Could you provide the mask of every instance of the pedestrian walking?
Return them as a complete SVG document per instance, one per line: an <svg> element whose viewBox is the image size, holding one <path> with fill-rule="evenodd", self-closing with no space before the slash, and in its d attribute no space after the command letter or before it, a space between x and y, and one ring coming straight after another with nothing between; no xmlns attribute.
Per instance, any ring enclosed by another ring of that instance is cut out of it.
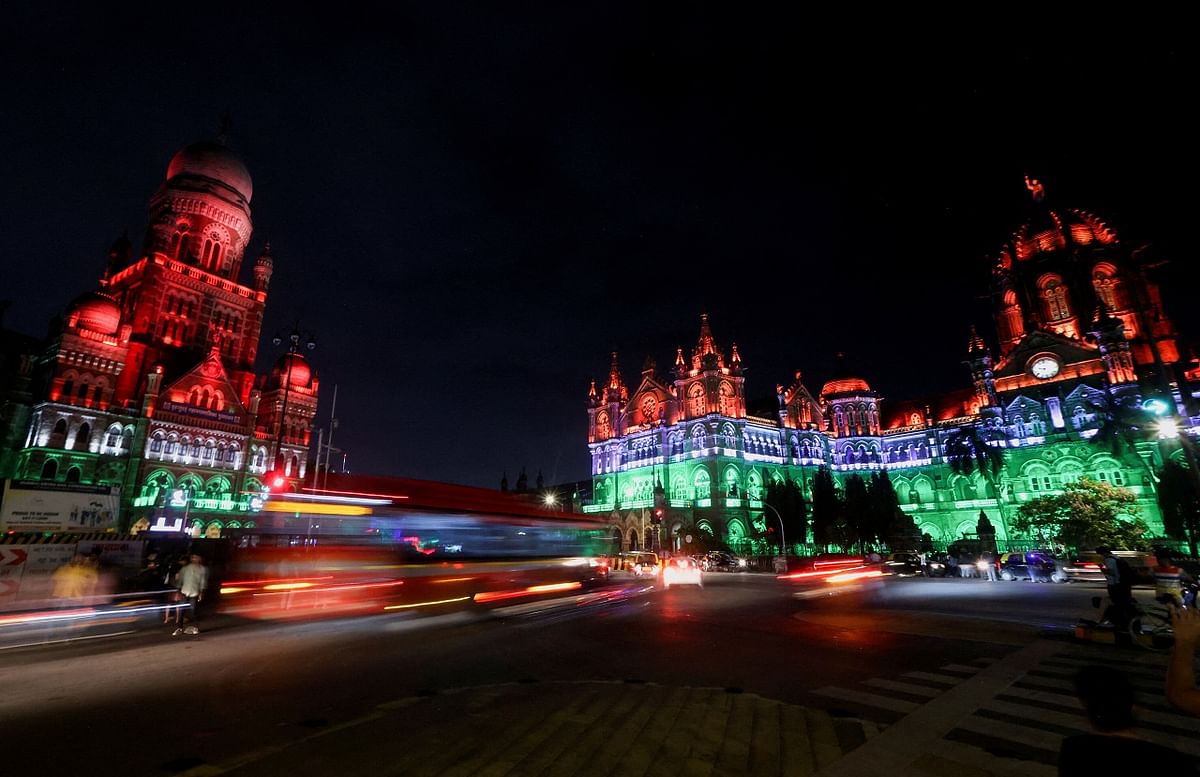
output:
<svg viewBox="0 0 1200 777"><path fill-rule="evenodd" d="M182 620L184 625L175 629L172 635L186 634L193 635L198 633L197 620L197 608L208 585L208 569L204 565L201 555L192 553L190 557L190 562L180 570L178 577L179 592L185 605L183 606Z"/></svg>
<svg viewBox="0 0 1200 777"><path fill-rule="evenodd" d="M981 554L981 560L987 565L982 569L988 582L995 582L998 580L996 566L995 556L991 551L986 551Z"/></svg>

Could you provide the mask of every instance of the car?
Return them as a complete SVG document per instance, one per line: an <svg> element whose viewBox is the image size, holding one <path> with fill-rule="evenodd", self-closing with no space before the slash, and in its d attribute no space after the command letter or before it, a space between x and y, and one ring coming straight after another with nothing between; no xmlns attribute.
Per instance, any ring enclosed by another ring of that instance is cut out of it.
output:
<svg viewBox="0 0 1200 777"><path fill-rule="evenodd" d="M731 554L720 551L710 551L707 555L702 568L707 571L725 571L730 572L746 568L746 563L744 559L739 559Z"/></svg>
<svg viewBox="0 0 1200 777"><path fill-rule="evenodd" d="M1103 566L1103 557L1095 553L1082 553L1077 556L1071 558L1069 562L1063 564L1062 569L1068 582L1105 582L1105 578Z"/></svg>
<svg viewBox="0 0 1200 777"><path fill-rule="evenodd" d="M1021 552L1010 552L1002 558L999 568L1000 578L1007 581L1018 580L1028 580L1058 582L1065 582L1067 578L1064 571L1059 568L1056 561L1049 551L1040 550Z"/></svg>
<svg viewBox="0 0 1200 777"><path fill-rule="evenodd" d="M663 568L663 586L665 590L673 586L684 585L692 585L703 588L703 573L699 565L694 559L684 556L679 556L669 560Z"/></svg>
<svg viewBox="0 0 1200 777"><path fill-rule="evenodd" d="M625 569L636 577L650 577L657 576L659 569L659 558L655 552L635 551L622 554L622 564Z"/></svg>
<svg viewBox="0 0 1200 777"><path fill-rule="evenodd" d="M883 571L900 576L913 576L922 575L924 571L919 559L914 553L892 553L883 563Z"/></svg>

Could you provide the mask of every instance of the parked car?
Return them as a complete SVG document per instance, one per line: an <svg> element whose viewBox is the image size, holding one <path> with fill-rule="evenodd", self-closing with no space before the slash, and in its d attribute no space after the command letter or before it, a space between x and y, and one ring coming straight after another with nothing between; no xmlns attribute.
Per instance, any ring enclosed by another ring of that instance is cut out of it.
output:
<svg viewBox="0 0 1200 777"><path fill-rule="evenodd" d="M946 555L930 553L927 557L924 572L927 577L946 577L950 572L950 566Z"/></svg>
<svg viewBox="0 0 1200 777"><path fill-rule="evenodd" d="M1058 564L1049 551L1041 550L1008 553L1002 558L999 569L1001 580L1031 580L1053 582L1065 582L1067 578L1064 571L1059 569Z"/></svg>
<svg viewBox="0 0 1200 777"><path fill-rule="evenodd" d="M884 571L900 576L915 576L924 574L923 568L916 554L903 552L890 555L883 563Z"/></svg>
<svg viewBox="0 0 1200 777"><path fill-rule="evenodd" d="M680 556L670 559L663 569L663 585L664 589L680 585L692 585L703 588L703 573L698 563L692 558L684 556Z"/></svg>
<svg viewBox="0 0 1200 777"><path fill-rule="evenodd" d="M731 554L720 551L712 551L707 554L703 567L707 571L722 571L731 572L746 568L746 564L745 560L740 560Z"/></svg>

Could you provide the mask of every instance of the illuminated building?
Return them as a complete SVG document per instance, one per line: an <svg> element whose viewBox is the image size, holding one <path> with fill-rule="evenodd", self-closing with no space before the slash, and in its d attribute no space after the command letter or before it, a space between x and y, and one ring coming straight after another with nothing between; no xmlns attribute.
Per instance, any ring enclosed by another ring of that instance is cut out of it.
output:
<svg viewBox="0 0 1200 777"><path fill-rule="evenodd" d="M592 464L592 498L583 511L607 516L626 549L651 546L661 538L670 543L694 525L740 550L750 550L763 520L765 483L786 478L802 483L809 499L815 468L828 466L838 484L851 474L887 470L902 509L939 545L973 534L981 511L991 519L1001 543L1030 542L1013 534L1010 524L1020 504L1083 476L1129 489L1137 496L1142 515L1155 535L1163 534L1152 474L1164 456L1183 458L1178 442L1144 440L1120 453L1092 441L1115 407L1134 409L1157 401L1189 436L1200 430L1190 386L1200 375L1181 363L1174 327L1165 312L1143 248L1124 244L1113 230L1089 212L1049 208L1041 184L1029 180L1033 214L1000 251L994 266L994 311L999 350L996 360L973 327L966 341L971 383L958 390L922 400L885 403L860 375L833 375L814 396L797 373L791 386L778 386L770 408L747 412L740 355L735 344L728 357L716 346L707 317L702 316L699 339L688 360L678 348L671 378L662 378L650 360L632 391L624 382L614 353L608 378L599 390L593 381L588 400L588 446ZM955 474L943 454L950 436L972 428L1003 453L1004 467L995 479ZM647 517L658 504L665 510L661 536Z"/></svg>
<svg viewBox="0 0 1200 777"><path fill-rule="evenodd" d="M123 523L143 526L165 516L211 533L253 519L269 470L282 479L278 487L295 489L305 474L310 430L317 403L318 378L301 354L284 355L266 375L255 375L254 367L273 264L268 247L252 263L250 286L239 281L252 232L250 205L254 185L242 161L221 142L199 142L182 149L170 160L164 181L150 200L147 230L140 253L125 235L112 244L98 288L78 296L54 325L37 365L28 421L9 470L1 473L18 481L121 488Z"/></svg>

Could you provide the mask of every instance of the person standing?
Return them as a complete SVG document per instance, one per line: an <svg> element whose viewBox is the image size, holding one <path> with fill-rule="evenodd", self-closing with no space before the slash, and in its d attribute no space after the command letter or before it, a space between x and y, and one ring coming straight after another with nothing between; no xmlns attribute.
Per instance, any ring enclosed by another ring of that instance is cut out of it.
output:
<svg viewBox="0 0 1200 777"><path fill-rule="evenodd" d="M196 625L197 615L197 608L208 585L208 570L203 563L202 557L198 554L193 553L190 557L190 562L179 571L178 578L179 591L184 603L182 619L185 625L181 628L176 628L172 635L178 635L182 633L193 635L199 633Z"/></svg>
<svg viewBox="0 0 1200 777"><path fill-rule="evenodd" d="M1172 552L1167 548L1159 548L1155 554L1157 563L1153 569L1155 584L1155 600L1164 601L1168 596L1172 604L1179 605L1184 604L1184 582L1191 582L1191 576L1174 564Z"/></svg>
<svg viewBox="0 0 1200 777"><path fill-rule="evenodd" d="M1132 612L1133 603L1132 596L1133 572L1127 562L1116 557L1109 547L1097 547L1096 552L1103 557L1104 562L1103 566L1109 597L1111 604L1105 614L1105 619L1108 620L1122 632L1127 628Z"/></svg>
<svg viewBox="0 0 1200 777"><path fill-rule="evenodd" d="M981 555L981 559L986 565L983 569L987 581L994 582L998 581L996 566L995 554L990 551L984 551Z"/></svg>

